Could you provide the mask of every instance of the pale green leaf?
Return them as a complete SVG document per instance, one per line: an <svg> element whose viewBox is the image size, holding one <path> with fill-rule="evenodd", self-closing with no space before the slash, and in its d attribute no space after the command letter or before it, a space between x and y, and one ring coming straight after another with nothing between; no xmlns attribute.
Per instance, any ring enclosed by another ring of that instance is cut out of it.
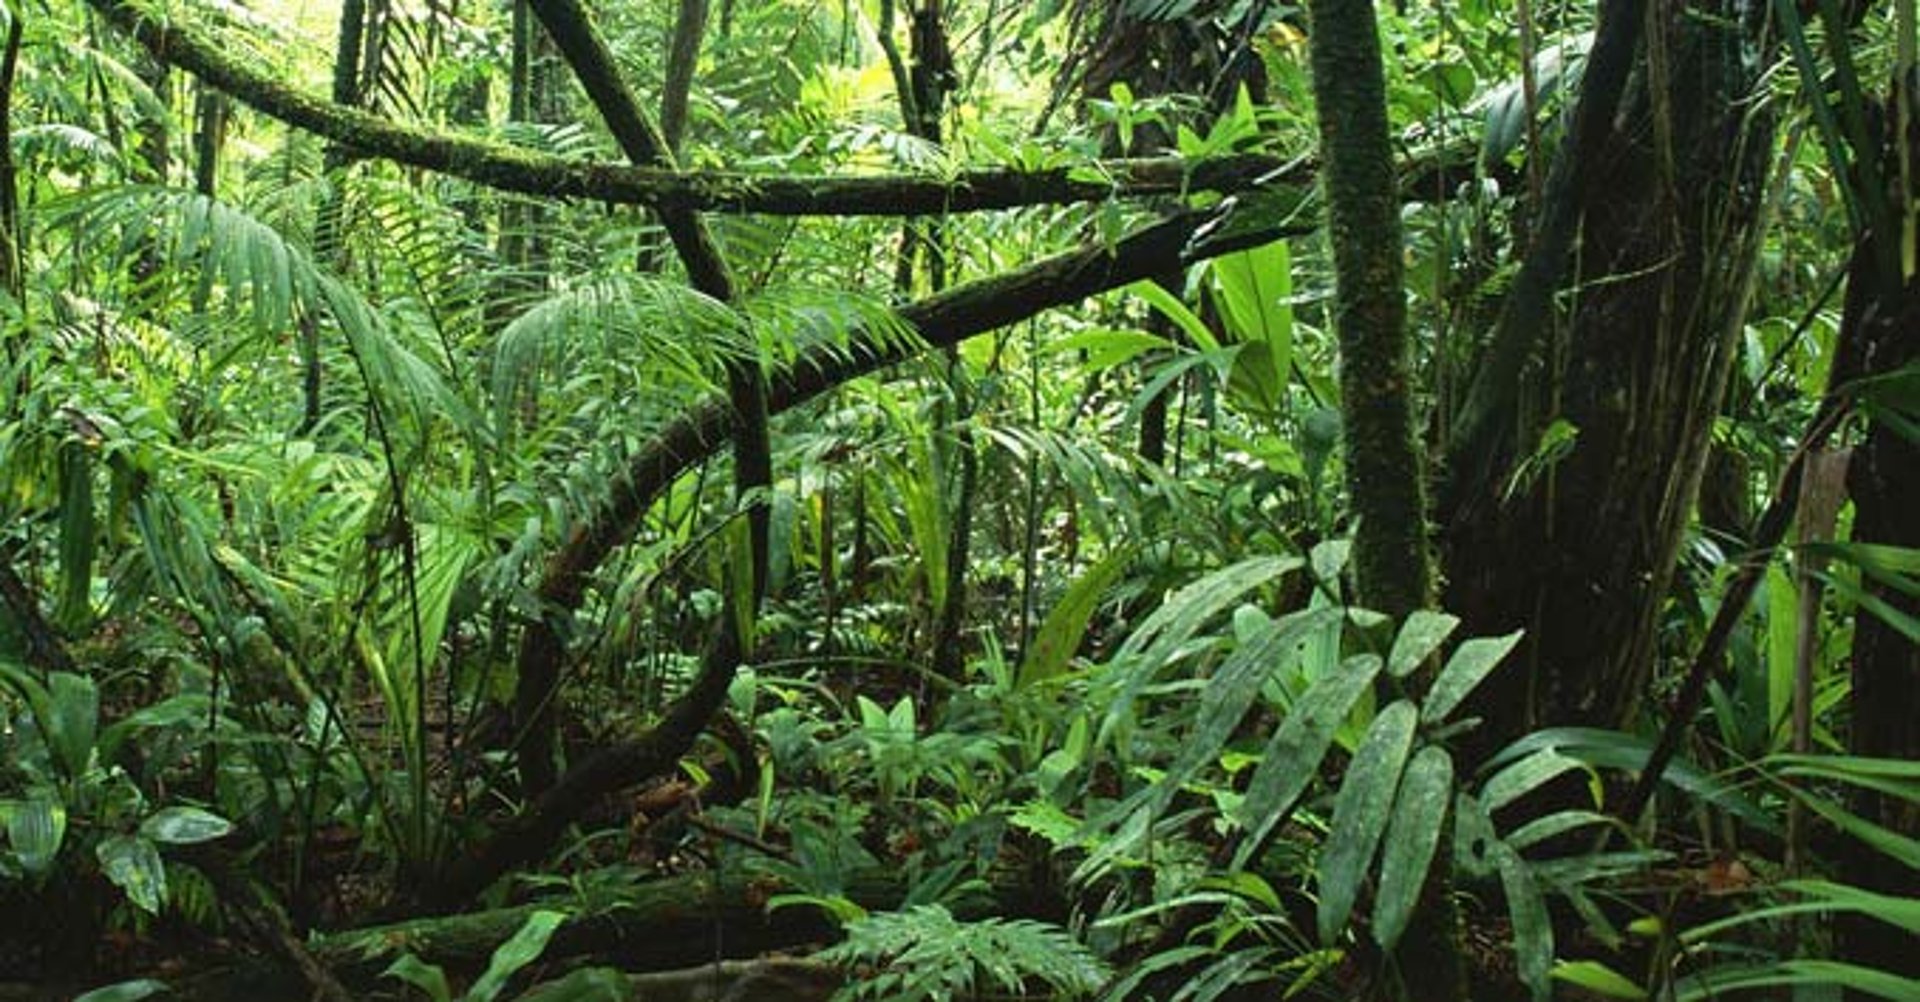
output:
<svg viewBox="0 0 1920 1002"><path fill-rule="evenodd" d="M1454 770L1452 759L1443 747L1428 745L1415 754L1403 777L1387 832L1373 914L1372 936L1384 951L1393 951L1417 904L1440 838L1453 792Z"/></svg>
<svg viewBox="0 0 1920 1002"><path fill-rule="evenodd" d="M1406 677L1422 664L1446 639L1458 625L1461 620L1449 614L1424 609L1415 611L1407 617L1393 643L1387 662L1388 672L1396 678Z"/></svg>
<svg viewBox="0 0 1920 1002"><path fill-rule="evenodd" d="M1524 631L1516 631L1501 637L1471 639L1461 644L1453 653L1435 680L1422 705L1421 722L1430 725L1445 722L1449 714L1458 707L1519 642Z"/></svg>
<svg viewBox="0 0 1920 1002"><path fill-rule="evenodd" d="M1381 670L1382 662L1373 655L1355 656L1319 680L1301 696L1268 743L1240 805L1237 820L1249 833L1235 856L1234 867L1243 869L1314 779L1337 730Z"/></svg>
<svg viewBox="0 0 1920 1002"><path fill-rule="evenodd" d="M1317 926L1322 945L1331 945L1346 924L1384 832L1414 736L1419 712L1410 701L1402 700L1389 705L1376 716L1354 754L1335 800L1330 832L1320 860Z"/></svg>

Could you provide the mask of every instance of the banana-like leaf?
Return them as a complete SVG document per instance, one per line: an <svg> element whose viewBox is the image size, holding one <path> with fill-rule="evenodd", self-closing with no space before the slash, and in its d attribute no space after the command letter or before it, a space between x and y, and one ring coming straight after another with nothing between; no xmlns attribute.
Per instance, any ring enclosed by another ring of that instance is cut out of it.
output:
<svg viewBox="0 0 1920 1002"><path fill-rule="evenodd" d="M465 996L467 1002L493 1002L513 975L538 958L555 932L566 917L563 913L549 910L534 911L512 938L495 950L486 971L474 983Z"/></svg>
<svg viewBox="0 0 1920 1002"><path fill-rule="evenodd" d="M8 843L24 871L30 875L39 875L49 870L63 843L67 817L64 805L53 799L37 797L24 800L0 801L0 827L4 827Z"/></svg>
<svg viewBox="0 0 1920 1002"><path fill-rule="evenodd" d="M1346 924L1387 824L1415 733L1419 712L1411 701L1401 700L1386 707L1376 716L1353 757L1335 800L1330 833L1321 855L1317 927L1322 945L1331 945Z"/></svg>
<svg viewBox="0 0 1920 1002"><path fill-rule="evenodd" d="M1135 554L1134 547L1123 546L1115 549L1076 580L1044 619L1030 649L1022 661L1017 678L1019 689L1059 675L1079 648L1099 601L1130 564Z"/></svg>
<svg viewBox="0 0 1920 1002"><path fill-rule="evenodd" d="M1383 668L1378 656L1363 655L1349 659L1337 670L1325 675L1302 695L1268 743L1240 805L1237 820L1248 832L1234 860L1234 869L1244 868L1314 779L1338 729Z"/></svg>
<svg viewBox="0 0 1920 1002"><path fill-rule="evenodd" d="M1421 665L1446 639L1460 623L1459 618L1445 613L1422 609L1411 613L1404 622L1391 647L1387 663L1388 672L1395 678L1404 678Z"/></svg>
<svg viewBox="0 0 1920 1002"><path fill-rule="evenodd" d="M1387 832L1373 914L1372 934L1384 951L1391 951L1401 937L1417 904L1439 841L1453 794L1454 769L1451 757L1443 747L1428 745L1417 752L1403 777Z"/></svg>
<svg viewBox="0 0 1920 1002"><path fill-rule="evenodd" d="M142 835L159 844L182 845L195 844L221 838L233 831L233 825L225 819L202 809L186 806L171 806L156 812L142 822L140 829Z"/></svg>
<svg viewBox="0 0 1920 1002"><path fill-rule="evenodd" d="M114 835L96 845L96 856L106 877L124 891L131 902L148 913L157 915L167 897L166 868L154 843L146 837L137 835Z"/></svg>
<svg viewBox="0 0 1920 1002"><path fill-rule="evenodd" d="M1519 642L1523 631L1516 631L1505 636L1494 638L1476 638L1462 643L1450 657L1423 701L1421 712L1421 723L1431 725L1445 722L1449 714L1463 702Z"/></svg>
<svg viewBox="0 0 1920 1002"><path fill-rule="evenodd" d="M65 672L53 672L48 679L47 715L39 721L45 737L59 764L68 777L79 777L89 768L95 752L99 712L98 690L93 681L86 676Z"/></svg>

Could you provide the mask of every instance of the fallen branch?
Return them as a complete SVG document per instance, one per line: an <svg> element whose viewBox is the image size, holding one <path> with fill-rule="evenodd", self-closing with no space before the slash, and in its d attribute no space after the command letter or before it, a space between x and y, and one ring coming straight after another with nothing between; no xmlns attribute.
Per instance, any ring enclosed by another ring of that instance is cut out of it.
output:
<svg viewBox="0 0 1920 1002"><path fill-rule="evenodd" d="M1191 191L1231 192L1275 180L1298 184L1311 182L1311 166L1298 164L1286 169L1273 157L1244 155L1197 162L1174 157L1107 161L1033 171L994 169L957 172L949 176L918 174L876 176L770 175L723 171L683 172L665 168L579 162L492 142L411 126L320 98L248 65L205 29L182 21L158 21L129 0L87 0L95 10L150 51L159 61L186 71L274 119L325 138L364 155L457 177L497 190L533 196L574 198L666 208L786 215L853 216L915 216L1182 194Z"/></svg>

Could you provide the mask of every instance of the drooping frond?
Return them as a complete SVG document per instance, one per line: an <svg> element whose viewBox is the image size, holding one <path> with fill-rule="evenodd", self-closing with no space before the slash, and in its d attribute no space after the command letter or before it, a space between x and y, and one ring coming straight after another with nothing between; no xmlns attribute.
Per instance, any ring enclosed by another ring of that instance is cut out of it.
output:
<svg viewBox="0 0 1920 1002"><path fill-rule="evenodd" d="M153 186L117 186L97 189L61 200L49 212L54 226L73 232L75 251L97 266L104 257L124 288L125 307L136 316L206 316L248 320L245 324L180 325L182 330L201 329L210 340L201 347L230 362L253 350L268 351L306 323L330 322L354 355L368 391L394 414L407 415L409 427L423 430L432 418L450 419L469 433L478 427L465 418L470 409L450 390L442 375L404 343L385 315L373 308L355 289L317 267L310 254L255 217L239 209L192 192Z"/></svg>

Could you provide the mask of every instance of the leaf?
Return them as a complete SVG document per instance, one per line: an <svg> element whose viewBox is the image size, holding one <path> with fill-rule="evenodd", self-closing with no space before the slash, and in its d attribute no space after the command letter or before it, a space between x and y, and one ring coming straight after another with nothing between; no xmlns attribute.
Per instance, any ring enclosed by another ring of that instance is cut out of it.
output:
<svg viewBox="0 0 1920 1002"><path fill-rule="evenodd" d="M1184 303L1171 292L1153 280L1141 280L1127 286L1125 291L1140 297L1178 326L1195 345L1206 351L1217 351L1222 346L1211 329Z"/></svg>
<svg viewBox="0 0 1920 1002"><path fill-rule="evenodd" d="M174 806L161 809L144 820L140 828L141 834L157 843L175 845L195 844L221 838L233 831L233 825L225 819L202 809L185 806Z"/></svg>
<svg viewBox="0 0 1920 1002"><path fill-rule="evenodd" d="M1274 411L1282 406L1292 366L1294 327L1290 254L1288 244L1283 240L1217 258L1210 267L1221 294L1222 314L1236 335L1253 349L1238 356L1230 386L1259 409Z"/></svg>
<svg viewBox="0 0 1920 1002"><path fill-rule="evenodd" d="M1052 355L1073 352L1085 352L1080 366L1087 372L1101 371L1127 363L1150 351L1174 351L1178 346L1165 338L1144 331L1109 328L1098 328L1081 331L1047 345L1045 350Z"/></svg>
<svg viewBox="0 0 1920 1002"><path fill-rule="evenodd" d="M1486 770L1495 769L1544 749L1553 749L1591 766L1638 771L1644 769L1651 751L1652 741L1648 738L1612 730L1593 728L1548 728L1526 735L1504 748L1487 763ZM1727 783L1710 776L1684 757L1676 756L1662 774L1662 782L1734 815L1763 830L1779 832L1777 819L1760 809L1755 802Z"/></svg>
<svg viewBox="0 0 1920 1002"><path fill-rule="evenodd" d="M1452 759L1445 749L1431 744L1417 752L1403 777L1387 832L1373 914L1373 937L1384 951L1391 951L1403 933L1418 901L1442 832L1453 791L1454 769Z"/></svg>
<svg viewBox="0 0 1920 1002"><path fill-rule="evenodd" d="M1796 589L1786 571L1776 563L1767 568L1765 579L1766 597L1766 641L1768 734L1772 735L1780 732L1789 718L1795 671L1798 626Z"/></svg>
<svg viewBox="0 0 1920 1002"><path fill-rule="evenodd" d="M1119 689L1102 721L1098 734L1101 743L1108 742L1131 712L1132 703L1162 667L1212 618L1239 602L1244 594L1303 565L1299 557L1254 557L1221 569L1175 592L1129 635L1115 656L1113 678Z"/></svg>
<svg viewBox="0 0 1920 1002"><path fill-rule="evenodd" d="M158 994L170 992L171 988L165 982L144 978L119 982L88 991L74 998L72 1002L135 1002Z"/></svg>
<svg viewBox="0 0 1920 1002"><path fill-rule="evenodd" d="M1158 786L1165 794L1156 801L1162 810L1175 791L1212 759L1231 738L1264 685L1284 662L1284 655L1310 633L1339 618L1339 609L1316 609L1293 613L1264 625L1251 640L1236 649L1205 684L1197 720L1182 751Z"/></svg>
<svg viewBox="0 0 1920 1002"><path fill-rule="evenodd" d="M1514 948L1520 981L1532 991L1535 999L1541 1002L1551 997L1551 969L1554 958L1553 931L1545 900L1531 874L1525 860L1503 842L1495 842L1490 850L1507 899L1513 927Z"/></svg>
<svg viewBox="0 0 1920 1002"><path fill-rule="evenodd" d="M31 876L46 872L51 866L63 842L67 816L64 804L49 798L36 798L23 801L0 801L0 816L4 816L7 839L22 868Z"/></svg>
<svg viewBox="0 0 1920 1002"><path fill-rule="evenodd" d="M1643 1000L1649 997L1644 989L1600 962L1589 960L1575 961L1561 961L1554 964L1551 971L1552 978L1578 987L1595 994L1608 998L1628 1000Z"/></svg>
<svg viewBox="0 0 1920 1002"><path fill-rule="evenodd" d="M1445 722L1449 714L1457 708L1518 643L1524 632L1517 630L1500 638L1474 638L1463 643L1452 654L1423 701L1420 718L1423 724L1432 725Z"/></svg>
<svg viewBox="0 0 1920 1002"><path fill-rule="evenodd" d="M1778 889L1804 895L1804 899L1745 911L1730 917L1689 928L1679 936L1680 943L1691 946L1707 942L1725 932L1744 925L1798 914L1844 912L1869 916L1920 938L1920 900L1885 895L1852 886L1817 880L1797 880L1783 883Z"/></svg>
<svg viewBox="0 0 1920 1002"><path fill-rule="evenodd" d="M116 835L102 841L95 849L104 874L114 884L122 889L134 904L150 914L158 915L167 894L165 867L154 843L145 837L133 835Z"/></svg>
<svg viewBox="0 0 1920 1002"><path fill-rule="evenodd" d="M1461 620L1449 614L1422 609L1415 611L1407 617L1393 643L1387 662L1388 671L1394 678L1404 678L1415 670L1439 647L1458 625Z"/></svg>
<svg viewBox="0 0 1920 1002"><path fill-rule="evenodd" d="M428 963L411 953L406 953L394 961L382 972L382 976L400 979L426 993L433 1002L451 1002L451 993L444 971L437 965Z"/></svg>
<svg viewBox="0 0 1920 1002"><path fill-rule="evenodd" d="M493 1002L513 975L537 959L545 949L553 934L566 918L564 913L548 910L540 910L533 913L513 936L494 951L487 969L472 985L465 997L470 1002Z"/></svg>
<svg viewBox="0 0 1920 1002"><path fill-rule="evenodd" d="M1361 655L1350 659L1315 683L1297 702L1268 743L1239 807L1237 820L1249 833L1234 857L1233 869L1243 869L1313 780L1337 730L1381 670L1382 663L1377 656Z"/></svg>
<svg viewBox="0 0 1920 1002"><path fill-rule="evenodd" d="M1920 979L1912 979L1866 967L1834 961L1796 960L1752 968L1743 968L1730 972L1709 971L1687 982L1687 987L1675 996L1677 1002L1731 998L1744 989L1806 985L1827 988L1844 988L1894 1002L1907 1002L1920 997Z"/></svg>
<svg viewBox="0 0 1920 1002"><path fill-rule="evenodd" d="M1492 812L1506 806L1566 773L1587 768L1583 762L1552 749L1546 749L1508 766L1489 779L1481 788L1480 799L1486 810Z"/></svg>
<svg viewBox="0 0 1920 1002"><path fill-rule="evenodd" d="M1321 855L1317 923L1321 944L1330 946L1346 924L1387 823L1402 772L1412 744L1419 711L1411 702L1403 699L1388 706L1376 716L1351 761L1335 801L1329 836Z"/></svg>
<svg viewBox="0 0 1920 1002"><path fill-rule="evenodd" d="M1134 547L1120 546L1080 576L1048 613L1020 666L1016 688L1023 689L1036 682L1059 676L1082 643L1091 618L1101 599L1130 564L1135 554Z"/></svg>
<svg viewBox="0 0 1920 1002"><path fill-rule="evenodd" d="M94 682L85 676L64 672L53 672L48 679L48 716L40 721L50 748L67 778L78 778L86 772L92 762L98 722L98 694Z"/></svg>
<svg viewBox="0 0 1920 1002"><path fill-rule="evenodd" d="M61 584L54 619L69 632L78 632L86 626L91 614L92 567L95 556L97 540L93 484L92 444L72 439L60 447L59 478L58 549Z"/></svg>

